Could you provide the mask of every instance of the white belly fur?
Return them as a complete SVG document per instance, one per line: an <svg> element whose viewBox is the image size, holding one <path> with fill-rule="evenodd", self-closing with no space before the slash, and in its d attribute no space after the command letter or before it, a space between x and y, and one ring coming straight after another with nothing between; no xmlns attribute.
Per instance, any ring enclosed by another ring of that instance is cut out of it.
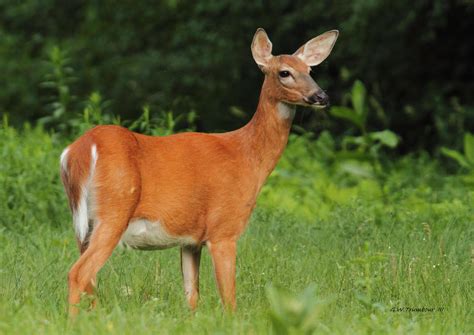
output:
<svg viewBox="0 0 474 335"><path fill-rule="evenodd" d="M130 222L128 228L122 236L121 242L126 246L136 249L147 250L160 249L164 249L176 246L195 245L196 241L192 238L188 236L173 236L168 233L159 221L153 222L143 219L139 219Z"/></svg>

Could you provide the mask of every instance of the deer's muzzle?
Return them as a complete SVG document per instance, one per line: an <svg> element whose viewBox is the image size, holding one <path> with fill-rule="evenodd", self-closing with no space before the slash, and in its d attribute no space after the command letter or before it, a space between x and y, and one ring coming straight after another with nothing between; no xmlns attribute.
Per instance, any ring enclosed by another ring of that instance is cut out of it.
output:
<svg viewBox="0 0 474 335"><path fill-rule="evenodd" d="M308 97L305 98L305 102L311 105L328 106L329 104L329 99L328 95L322 90L320 89Z"/></svg>

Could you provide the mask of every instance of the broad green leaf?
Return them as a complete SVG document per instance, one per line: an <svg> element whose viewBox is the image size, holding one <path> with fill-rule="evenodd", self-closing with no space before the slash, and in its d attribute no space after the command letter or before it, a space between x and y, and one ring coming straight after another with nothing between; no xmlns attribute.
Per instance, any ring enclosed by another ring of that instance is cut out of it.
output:
<svg viewBox="0 0 474 335"><path fill-rule="evenodd" d="M468 162L474 167L474 135L469 133L465 133L464 138L464 150L465 156Z"/></svg>
<svg viewBox="0 0 474 335"><path fill-rule="evenodd" d="M374 140L377 140L384 145L390 147L390 148L394 148L398 145L399 141L399 139L397 135L391 131L389 130L382 130L384 131L373 132L368 135Z"/></svg>
<svg viewBox="0 0 474 335"><path fill-rule="evenodd" d="M344 119L349 121L355 125L360 128L363 126L363 120L361 116L357 114L351 109L347 107L341 106L335 106L330 109L330 114L338 118Z"/></svg>
<svg viewBox="0 0 474 335"><path fill-rule="evenodd" d="M355 111L362 121L363 122L365 122L366 114L366 89L364 85L361 81L357 80L356 80L352 88L352 103Z"/></svg>
<svg viewBox="0 0 474 335"><path fill-rule="evenodd" d="M446 148L447 147L442 147L441 149L441 153L448 157L449 157L457 161L461 166L466 168L470 168L469 162L466 159L462 154L454 150Z"/></svg>

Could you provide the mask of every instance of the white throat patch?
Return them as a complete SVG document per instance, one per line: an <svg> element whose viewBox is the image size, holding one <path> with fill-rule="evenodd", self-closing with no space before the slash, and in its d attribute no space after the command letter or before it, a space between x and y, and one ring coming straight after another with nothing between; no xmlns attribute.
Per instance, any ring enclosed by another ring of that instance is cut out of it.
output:
<svg viewBox="0 0 474 335"><path fill-rule="evenodd" d="M278 102L277 106L278 114L281 119L293 119L295 114L295 106L287 104L288 103Z"/></svg>

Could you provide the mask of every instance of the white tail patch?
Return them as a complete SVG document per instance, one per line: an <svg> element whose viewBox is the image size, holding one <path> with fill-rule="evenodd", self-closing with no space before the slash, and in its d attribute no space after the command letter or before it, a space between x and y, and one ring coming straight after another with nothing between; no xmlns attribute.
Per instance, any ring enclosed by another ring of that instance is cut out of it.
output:
<svg viewBox="0 0 474 335"><path fill-rule="evenodd" d="M65 148L61 154L60 159L60 165L62 170L66 175L68 172L67 159L67 155L69 151L69 148Z"/></svg>
<svg viewBox="0 0 474 335"><path fill-rule="evenodd" d="M98 158L97 148L94 143L91 148L91 161L90 166L89 175L85 183L82 185L80 198L76 208L73 214L73 220L75 232L77 237L81 243L84 242L88 232L89 224L89 219L93 219L92 210L91 199L91 188L96 165Z"/></svg>

